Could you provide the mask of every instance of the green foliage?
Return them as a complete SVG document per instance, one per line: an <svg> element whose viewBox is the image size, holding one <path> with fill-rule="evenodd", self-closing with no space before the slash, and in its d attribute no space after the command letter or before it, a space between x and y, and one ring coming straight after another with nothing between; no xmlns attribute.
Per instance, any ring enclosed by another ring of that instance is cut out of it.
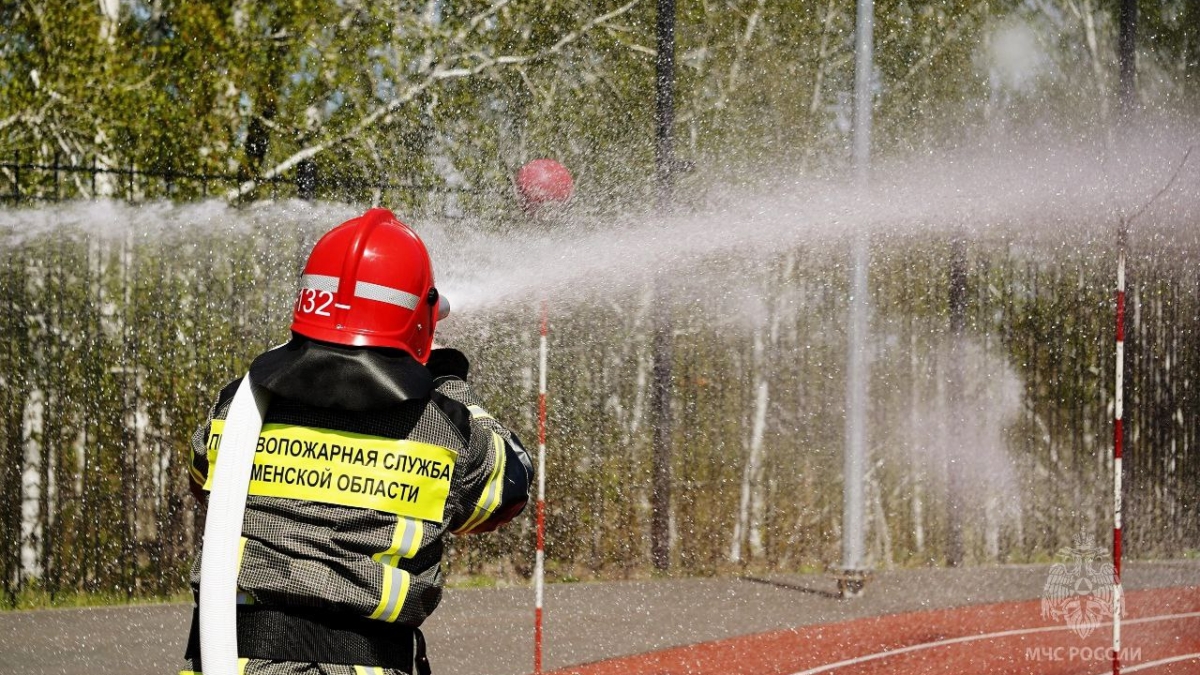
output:
<svg viewBox="0 0 1200 675"><path fill-rule="evenodd" d="M225 3L123 1L117 17L106 17L97 4L44 0L6 5L0 12L0 97L7 105L0 127L0 158L194 173L237 172L243 180L292 175L299 157L313 156L326 196L355 201L381 201L380 183L426 187L386 198L418 206L433 198L427 187L468 188L462 207L495 212L510 207L509 182L515 167L537 156L556 156L575 172L587 202L607 208L646 201L653 173L655 7L645 0L424 3L305 0ZM883 0L876 3L876 148L885 153L953 144L966 138L1045 128L1046 121L1083 130L1112 118L1115 83L1116 2L919 2ZM846 163L854 63L854 8L844 2L689 1L677 3L677 149L697 179L745 180L777 167L836 173ZM1150 3L1141 8L1142 103L1157 113L1189 114L1199 60L1195 0ZM84 194L118 194L122 183L116 174L92 187L80 174L70 178ZM171 194L177 200L200 196L186 191Z"/></svg>

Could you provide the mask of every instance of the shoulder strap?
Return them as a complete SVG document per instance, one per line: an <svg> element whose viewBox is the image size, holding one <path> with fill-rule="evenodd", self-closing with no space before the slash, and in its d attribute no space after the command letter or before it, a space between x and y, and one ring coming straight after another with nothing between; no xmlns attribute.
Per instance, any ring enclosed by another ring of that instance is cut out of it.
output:
<svg viewBox="0 0 1200 675"><path fill-rule="evenodd" d="M443 412L461 436L464 443L469 444L471 436L471 415L467 406L459 401L435 390L430 393L431 401Z"/></svg>

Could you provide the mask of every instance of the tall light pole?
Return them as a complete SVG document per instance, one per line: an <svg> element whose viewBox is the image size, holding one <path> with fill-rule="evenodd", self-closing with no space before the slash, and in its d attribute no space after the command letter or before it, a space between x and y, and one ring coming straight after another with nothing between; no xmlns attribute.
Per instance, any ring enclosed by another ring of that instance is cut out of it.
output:
<svg viewBox="0 0 1200 675"><path fill-rule="evenodd" d="M673 143L674 101L675 78L674 73L675 27L675 0L657 0L656 39L656 88L655 105L656 143L655 150L657 187L660 207L668 207L671 201L675 163Z"/></svg>
<svg viewBox="0 0 1200 675"><path fill-rule="evenodd" d="M1121 0L1119 15L1118 53L1119 67L1119 90L1118 103L1119 117L1123 123L1128 122L1136 107L1136 32L1138 13L1136 0Z"/></svg>
<svg viewBox="0 0 1200 675"><path fill-rule="evenodd" d="M866 462L866 422L868 365L866 341L869 327L868 272L869 257L867 236L862 224L853 235L848 345L845 433L842 550L842 569L839 578L839 591L844 598L861 596L866 576L864 561L864 478ZM857 0L855 60L855 97L853 139L853 159L858 188L865 193L869 179L872 111L873 31L873 0Z"/></svg>
<svg viewBox="0 0 1200 675"><path fill-rule="evenodd" d="M964 402L964 344L966 321L967 294L966 244L963 232L959 230L952 239L949 276L950 350L950 361L947 371L947 389L948 411L952 428L960 428L965 421ZM962 455L947 447L946 461L947 481L947 525L946 564L950 567L958 567L963 564L965 555L962 521L965 506L963 478L964 468Z"/></svg>
<svg viewBox="0 0 1200 675"><path fill-rule="evenodd" d="M655 314L653 345L653 377L651 402L654 425L652 445L651 528L651 558L656 570L667 570L670 557L671 426L672 323L668 306ZM656 183L660 211L666 212L671 204L675 162L673 150L674 94L675 0L657 0L657 29L655 118L656 128ZM668 289L658 288L655 293L665 293Z"/></svg>

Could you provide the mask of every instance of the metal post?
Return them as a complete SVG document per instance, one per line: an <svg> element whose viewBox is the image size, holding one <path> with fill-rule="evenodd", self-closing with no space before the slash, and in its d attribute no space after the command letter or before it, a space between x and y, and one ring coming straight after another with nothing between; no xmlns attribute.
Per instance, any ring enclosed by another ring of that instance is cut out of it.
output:
<svg viewBox="0 0 1200 675"><path fill-rule="evenodd" d="M951 429L957 429L964 422L963 399L965 393L963 367L963 343L966 321L966 276L965 243L962 233L957 233L952 241L949 278L950 348L950 362L948 367L947 398L949 404ZM947 536L946 565L956 568L962 564L965 556L962 529L962 517L964 508L962 455L947 446L946 466L947 472Z"/></svg>
<svg viewBox="0 0 1200 675"><path fill-rule="evenodd" d="M315 198L317 179L317 171L315 162L310 159L306 159L297 164L296 180L297 192L300 199L310 201Z"/></svg>
<svg viewBox="0 0 1200 675"><path fill-rule="evenodd" d="M652 438L652 461L653 469L651 493L651 556L654 567L659 570L667 570L670 564L670 519L672 427L671 400L672 340L673 328L668 308L662 308L656 317L657 324L653 338L653 387L651 403L655 413L655 425Z"/></svg>
<svg viewBox="0 0 1200 675"><path fill-rule="evenodd" d="M535 640L534 671L535 675L542 674L544 570L545 494L545 462L547 405L548 319L548 303L543 299L540 334L539 363L539 414L538 429L539 439L537 465L536 542L535 565Z"/></svg>
<svg viewBox="0 0 1200 675"><path fill-rule="evenodd" d="M1119 223L1116 304L1116 352L1114 401L1114 507L1113 554L1114 574L1112 640L1112 675L1120 675L1120 634L1123 603L1121 577L1122 533L1122 496L1123 414L1125 294L1128 241L1130 220L1123 217ZM1138 17L1137 0L1120 0L1118 50L1119 70L1119 121L1125 128L1130 125L1137 106L1136 38Z"/></svg>
<svg viewBox="0 0 1200 675"><path fill-rule="evenodd" d="M660 206L666 207L670 205L675 161L673 150L674 95L675 80L674 67L675 33L675 0L657 0L657 17L656 26L657 40L656 63L656 175L659 192Z"/></svg>
<svg viewBox="0 0 1200 675"><path fill-rule="evenodd" d="M664 309L656 314L653 342L653 390L651 401L654 424L652 457L653 471L651 494L651 556L654 568L666 571L670 562L670 536L669 525L671 470L671 379L672 363L671 344L673 329L669 310ZM656 175L660 209L665 211L671 208L675 160L673 154L674 88L675 0L657 0L656 112ZM661 294L666 290L658 287L655 292Z"/></svg>
<svg viewBox="0 0 1200 675"><path fill-rule="evenodd" d="M873 0L857 0L856 37L855 50L855 98L853 140L853 148L856 176L861 187L866 188L869 178L871 155L871 143L873 99L872 91L873 67L873 27L874 21Z"/></svg>
<svg viewBox="0 0 1200 675"><path fill-rule="evenodd" d="M1120 675L1121 624L1121 614L1123 610L1123 592L1121 579L1122 541L1122 512L1123 500L1122 489L1124 354L1126 267L1128 240L1128 221L1122 217L1118 232L1117 286L1116 293L1115 374L1113 440L1113 500L1114 514L1113 545L1114 585L1112 601L1112 675Z"/></svg>
<svg viewBox="0 0 1200 675"><path fill-rule="evenodd" d="M1136 108L1136 33L1138 17L1137 0L1121 0L1119 18L1118 52L1119 68L1119 117L1122 122L1129 122Z"/></svg>
<svg viewBox="0 0 1200 675"><path fill-rule="evenodd" d="M856 597L861 595L865 580L864 559L864 478L866 459L866 417L868 366L866 358L869 307L868 292L868 244L866 232L861 227L853 235L846 402L842 550L842 575L838 581L842 597ZM855 172L859 188L865 192L869 181L872 105L871 85L873 65L873 0L857 0L854 128L853 143Z"/></svg>

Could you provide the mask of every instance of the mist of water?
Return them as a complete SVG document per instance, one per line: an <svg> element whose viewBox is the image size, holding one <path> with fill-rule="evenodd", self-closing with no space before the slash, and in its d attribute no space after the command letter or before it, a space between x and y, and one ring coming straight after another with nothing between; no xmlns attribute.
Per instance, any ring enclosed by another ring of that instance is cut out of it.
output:
<svg viewBox="0 0 1200 675"><path fill-rule="evenodd" d="M440 287L459 315L481 313L511 303L551 299L566 303L621 293L667 277L685 276L718 260L743 260L750 264L793 246L825 248L857 230L865 230L875 243L900 235L954 233L968 237L999 237L1026 242L1082 245L1111 240L1121 219L1136 215L1144 225L1172 230L1188 222L1200 206L1200 149L1184 163L1185 152L1199 137L1183 132L1165 132L1127 144L1118 152L1086 139L1049 146L1010 140L939 155L922 155L879 163L867 192L845 180L795 175L777 168L765 169L760 181L749 187L716 186L694 192L691 202L666 216L649 210L599 218L580 213L532 226L495 228L485 216L450 219L396 214L419 231L431 251ZM103 200L0 211L0 228L9 231L9 242L67 226L97 235L142 238L194 228L220 233L260 227L278 237L290 234L315 241L319 233L357 214L358 209L342 204L291 201L234 208L217 201L180 205L161 203L132 206Z"/></svg>
<svg viewBox="0 0 1200 675"><path fill-rule="evenodd" d="M964 338L956 351L949 344L931 345L930 353L952 354L943 360L943 367L959 368L962 376L962 391L950 391L945 373L931 373L930 382L924 383L932 395L905 402L891 400L889 404L909 408L896 432L895 444L889 443L883 447L906 447L925 495L946 502L949 490L955 490L968 511L957 515L962 520L976 520L983 523L984 545L991 560L1000 553L998 540L1000 530L1020 519L1022 498L1029 490L1009 447L1006 431L1018 418L1023 405L1024 383L1010 363L976 339ZM958 474L958 484L953 484L946 476L952 462Z"/></svg>
<svg viewBox="0 0 1200 675"><path fill-rule="evenodd" d="M1165 135L1134 147L1119 161L1101 146L1083 144L1037 149L1012 143L938 156L921 156L879 165L867 194L844 181L794 177L749 189L714 188L705 193L701 206L669 215L637 214L611 222L565 222L558 228L500 234L478 232L456 237L436 223L421 230L433 250L443 287L462 311L476 311L509 301L545 296L567 301L614 294L671 275L685 275L715 260L743 259L750 263L793 246L826 248L860 227L875 241L911 234L960 233L968 237L1000 237L1028 242L1083 245L1093 241L1112 241L1120 220L1137 214L1140 221L1158 228L1176 228L1200 208L1200 156L1180 166L1191 138Z"/></svg>

